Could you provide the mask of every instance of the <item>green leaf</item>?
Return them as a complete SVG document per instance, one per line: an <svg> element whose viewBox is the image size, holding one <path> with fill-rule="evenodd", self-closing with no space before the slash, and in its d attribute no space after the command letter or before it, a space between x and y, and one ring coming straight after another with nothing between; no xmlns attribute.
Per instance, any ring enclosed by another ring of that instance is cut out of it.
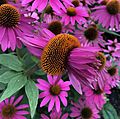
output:
<svg viewBox="0 0 120 119"><path fill-rule="evenodd" d="M104 119L118 119L118 116L116 111L114 107L113 107L109 102L105 104L103 109L102 112Z"/></svg>
<svg viewBox="0 0 120 119"><path fill-rule="evenodd" d="M47 74L41 69L40 69L36 71L35 74L41 76Z"/></svg>
<svg viewBox="0 0 120 119"><path fill-rule="evenodd" d="M102 25L98 25L98 28L102 31L107 33L112 34L116 36L120 37L120 35L116 33L113 31L108 30L102 27Z"/></svg>
<svg viewBox="0 0 120 119"><path fill-rule="evenodd" d="M15 77L20 74L21 73L19 73L12 71L8 71L6 72L1 75L0 76L0 82L5 84L9 83L9 81Z"/></svg>
<svg viewBox="0 0 120 119"><path fill-rule="evenodd" d="M13 78L12 77L12 81L11 79L10 82L8 84L7 88L4 92L0 99L0 103L1 102L7 98L8 98L18 91L25 85L27 81L27 77L23 75L20 74L18 75Z"/></svg>
<svg viewBox="0 0 120 119"><path fill-rule="evenodd" d="M0 91L5 89L5 87L6 85L2 83L0 83Z"/></svg>
<svg viewBox="0 0 120 119"><path fill-rule="evenodd" d="M23 70L22 65L22 63L18 60L17 56L10 54L0 54L0 64L2 64L2 65L7 67L13 70L18 71L22 71Z"/></svg>
<svg viewBox="0 0 120 119"><path fill-rule="evenodd" d="M36 111L36 109L38 102L39 92L36 86L35 85L34 81L30 80L28 80L26 86L25 87L25 91L28 98L31 112L31 118L33 118Z"/></svg>

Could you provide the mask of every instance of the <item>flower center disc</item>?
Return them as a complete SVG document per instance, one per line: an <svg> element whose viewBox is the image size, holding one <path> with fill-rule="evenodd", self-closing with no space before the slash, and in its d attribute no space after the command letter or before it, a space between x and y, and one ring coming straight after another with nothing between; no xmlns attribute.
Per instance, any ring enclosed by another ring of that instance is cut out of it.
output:
<svg viewBox="0 0 120 119"><path fill-rule="evenodd" d="M90 119L92 116L92 110L88 107L84 107L86 108L83 108L81 112L81 117L82 115L83 119Z"/></svg>
<svg viewBox="0 0 120 119"><path fill-rule="evenodd" d="M93 26L89 27L86 31L85 29L84 34L87 40L88 39L89 41L93 41L98 37L98 33L97 28L96 28Z"/></svg>
<svg viewBox="0 0 120 119"><path fill-rule="evenodd" d="M73 0L72 3L75 7L78 7L80 3L78 0Z"/></svg>
<svg viewBox="0 0 120 119"><path fill-rule="evenodd" d="M54 21L50 23L48 27L48 29L56 35L60 34L62 30L62 26L61 22L57 21Z"/></svg>
<svg viewBox="0 0 120 119"><path fill-rule="evenodd" d="M117 73L117 69L114 65L113 67L108 68L107 72L112 76L113 76Z"/></svg>
<svg viewBox="0 0 120 119"><path fill-rule="evenodd" d="M55 86L51 86L50 91L51 94L54 95L59 95L61 90L60 86L56 85Z"/></svg>
<svg viewBox="0 0 120 119"><path fill-rule="evenodd" d="M4 4L0 6L0 25L2 26L3 25L5 27L13 27L17 25L20 19L20 15L18 10L16 10L18 9L13 6L9 4Z"/></svg>
<svg viewBox="0 0 120 119"><path fill-rule="evenodd" d="M106 58L103 53L99 52L97 52L97 58L100 62L101 65L99 66L99 70L101 70L105 67L106 63Z"/></svg>
<svg viewBox="0 0 120 119"><path fill-rule="evenodd" d="M73 7L68 7L67 10L67 15L71 16L75 16L76 14L76 9Z"/></svg>
<svg viewBox="0 0 120 119"><path fill-rule="evenodd" d="M14 115L16 112L16 110L14 106L9 104L5 106L4 106L2 110L2 114L4 118L11 118L13 115L14 117Z"/></svg>
<svg viewBox="0 0 120 119"><path fill-rule="evenodd" d="M53 11L54 12L51 6L49 5L48 5L45 10L45 13L53 15Z"/></svg>
<svg viewBox="0 0 120 119"><path fill-rule="evenodd" d="M120 2L117 0L111 0L106 4L107 10L109 13L109 14L114 15L118 14L119 12L120 14Z"/></svg>
<svg viewBox="0 0 120 119"><path fill-rule="evenodd" d="M0 5L5 4L7 4L7 1L5 0L0 0Z"/></svg>
<svg viewBox="0 0 120 119"><path fill-rule="evenodd" d="M71 50L75 48L80 47L80 43L77 38L71 35L67 34L58 34L58 35L52 38L48 43L44 49L41 57L41 66L43 70L47 73L51 75L58 75L63 73L66 68L67 62L66 64L67 58L68 57Z"/></svg>

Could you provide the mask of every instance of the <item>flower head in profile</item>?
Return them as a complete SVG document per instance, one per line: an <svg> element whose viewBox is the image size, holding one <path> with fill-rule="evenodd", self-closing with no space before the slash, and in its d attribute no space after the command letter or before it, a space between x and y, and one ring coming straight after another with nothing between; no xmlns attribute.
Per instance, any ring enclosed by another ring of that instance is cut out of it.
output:
<svg viewBox="0 0 120 119"><path fill-rule="evenodd" d="M7 99L0 103L0 119L27 119L24 115L30 114L29 113L29 112L23 109L25 109L29 107L28 104L19 104L23 98L23 96L19 96L15 101L15 97L13 96L9 99Z"/></svg>
<svg viewBox="0 0 120 119"><path fill-rule="evenodd" d="M97 119L101 116L98 115L99 111L94 107L96 106L94 106L91 104L90 104L87 102L86 101L83 97L80 97L77 103L72 102L73 107L71 107L71 111L72 111L70 115L70 117L72 117L78 119Z"/></svg>
<svg viewBox="0 0 120 119"><path fill-rule="evenodd" d="M120 1L118 0L107 0L105 4L104 2L104 5L98 6L93 8L93 10L94 10L92 14L92 18L97 21L101 24L102 24L103 27L108 28L110 27L111 29L116 28L118 31L120 24L119 26L120 16Z"/></svg>
<svg viewBox="0 0 120 119"><path fill-rule="evenodd" d="M62 111L61 108L59 112L57 112L55 108L54 108L51 113L50 116L51 117L46 116L45 114L41 114L41 119L67 119L68 117L68 113L66 113L62 115Z"/></svg>
<svg viewBox="0 0 120 119"><path fill-rule="evenodd" d="M43 98L42 103L41 101L40 107L41 107L45 106L49 101L48 110L49 112L53 109L54 105L58 113L60 110L60 99L65 107L66 105L67 107L67 101L66 97L68 96L67 91L71 90L70 89L70 82L68 81L64 82L62 79L61 80L59 76L52 76L48 75L48 82L42 79L38 79L38 84L35 85L39 88L37 89L39 89L43 91L44 92L40 93L39 98Z"/></svg>
<svg viewBox="0 0 120 119"><path fill-rule="evenodd" d="M0 39L0 43L2 51L6 51L10 47L13 52L17 46L18 47L20 48L22 44L21 45L21 41L17 38L20 37L21 37L25 35L26 34L30 34L34 28L28 23L33 22L33 19L29 17L28 19L28 17L24 17L24 13L23 15L15 6L8 4L2 4L0 7L0 34L1 32Z"/></svg>
<svg viewBox="0 0 120 119"><path fill-rule="evenodd" d="M79 40L75 36L68 34L62 34L62 33L55 36L53 33L46 29L44 29L43 35L44 33L44 38L41 38L41 40L32 38L29 40L31 38L26 38L28 41L27 40L25 44L29 49L30 51L38 56L38 53L41 59L40 60L42 69L48 74L51 75L61 75L65 72L67 71L69 78L72 84L76 91L82 94L81 85L84 84L88 85L90 80L88 81L90 78L95 76L95 72L97 69L98 68L94 65L98 63L98 61L96 57L96 52L100 51L99 50L99 48L95 47L82 47L80 44ZM36 43L35 41L36 39Z"/></svg>

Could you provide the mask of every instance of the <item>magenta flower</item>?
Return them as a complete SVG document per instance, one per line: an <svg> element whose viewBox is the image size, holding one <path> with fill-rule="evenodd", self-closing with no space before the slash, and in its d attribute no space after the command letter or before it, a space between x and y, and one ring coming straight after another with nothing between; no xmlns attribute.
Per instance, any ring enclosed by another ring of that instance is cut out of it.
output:
<svg viewBox="0 0 120 119"><path fill-rule="evenodd" d="M32 2L32 4L31 11L35 11L33 10L38 9L39 12L43 11L48 4L49 3L52 8L59 11L61 7L63 10L64 8L64 7L60 0L22 0L23 7L24 6L27 4ZM71 4L69 0L62 0L62 1L67 3L70 4Z"/></svg>
<svg viewBox="0 0 120 119"><path fill-rule="evenodd" d="M89 84L91 81L90 79L96 75L95 70L96 72L97 68L94 64L97 64L98 62L97 57L96 59L97 53L95 53L99 51L99 48L93 47L81 47L78 39L72 35L68 34L59 34L55 36L53 33L46 29L43 29L43 36L45 37L41 37L41 40L33 38L25 38L28 40L24 41L26 40L23 41L30 51L36 55L41 57L41 66L43 70L44 71L50 75L60 75L67 71L68 73L69 78L73 86L78 93L82 94L82 92L81 85L84 84L89 85Z"/></svg>
<svg viewBox="0 0 120 119"><path fill-rule="evenodd" d="M106 99L105 94L110 94L111 93L109 84L107 82L104 84L104 88L103 86L102 89L99 87L98 82L94 82L91 84L91 88L90 86L85 86L84 85L83 90L85 94L86 98L87 101L94 104L98 109L102 109L103 105L106 103Z"/></svg>
<svg viewBox="0 0 120 119"><path fill-rule="evenodd" d="M102 33L103 32L100 32L95 24L93 24L89 25L87 28L81 27L80 26L79 30L77 30L76 29L75 34L79 39L81 43L86 44L90 46L92 46L101 47L98 45L104 46L106 42L104 41L102 35L101 37Z"/></svg>
<svg viewBox="0 0 120 119"><path fill-rule="evenodd" d="M98 115L99 111L95 108L96 107L90 104L91 103L85 102L87 101L82 98L82 97L77 101L79 102L75 103L72 102L73 107L71 107L71 111L72 111L70 115L70 117L72 117L76 119L97 119L101 116Z"/></svg>
<svg viewBox="0 0 120 119"><path fill-rule="evenodd" d="M21 41L17 38L19 37L22 37L26 35L24 34L30 34L34 28L28 23L33 21L33 19L32 18L28 18L24 17L24 14L20 13L17 8L9 4L4 4L0 6L0 34L1 32L0 39L0 43L2 51L6 51L9 48L11 48L12 51L14 51L16 47L20 48L22 44L21 45Z"/></svg>
<svg viewBox="0 0 120 119"><path fill-rule="evenodd" d="M117 67L117 64L112 64L111 62L107 62L107 74L108 72L107 80L109 81L107 81L112 88L118 86L119 86L120 82L119 68L119 64ZM116 62L117 62L117 61L116 60Z"/></svg>
<svg viewBox="0 0 120 119"><path fill-rule="evenodd" d="M59 112L57 112L55 108L54 108L51 113L50 116L51 117L46 116L45 114L41 114L41 119L67 119L68 117L68 113L66 113L62 115L62 111L61 108Z"/></svg>
<svg viewBox="0 0 120 119"><path fill-rule="evenodd" d="M15 97L13 96L9 99L7 99L0 103L0 119L27 119L24 115L30 114L29 113L29 112L24 110L24 109L29 107L28 104L24 104L18 105L21 101L23 98L23 96L19 96L15 101Z"/></svg>
<svg viewBox="0 0 120 119"><path fill-rule="evenodd" d="M41 103L40 106L41 107L45 106L49 101L48 109L48 113L49 112L53 109L54 105L58 113L60 110L60 99L65 107L67 106L67 101L66 97L68 96L67 91L71 90L70 89L70 82L68 81L65 82L57 76L52 76L48 75L48 82L42 79L38 79L38 84L35 85L44 92L40 93L39 98L44 98Z"/></svg>
<svg viewBox="0 0 120 119"><path fill-rule="evenodd" d="M64 8L66 9L62 9L59 11L55 10L57 15L62 17L61 23L62 22L66 25L68 25L70 23L73 25L75 25L75 21L76 22L80 24L82 24L86 22L86 19L85 18L89 17L89 16L88 12L86 8L82 6L75 7L73 6L68 5Z"/></svg>
<svg viewBox="0 0 120 119"><path fill-rule="evenodd" d="M93 8L94 12L92 14L92 18L97 21L101 24L102 24L103 27L108 28L109 28L109 27L113 29L114 28L119 29L120 14L119 9L120 11L120 1L118 0L108 0L106 4L107 5L96 6L98 7Z"/></svg>

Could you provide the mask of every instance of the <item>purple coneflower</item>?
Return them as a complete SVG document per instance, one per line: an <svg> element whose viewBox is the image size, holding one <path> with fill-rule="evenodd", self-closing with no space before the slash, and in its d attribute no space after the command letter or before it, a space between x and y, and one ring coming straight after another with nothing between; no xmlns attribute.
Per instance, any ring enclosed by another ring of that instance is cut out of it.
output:
<svg viewBox="0 0 120 119"><path fill-rule="evenodd" d="M46 29L44 29L44 38L40 38L42 39L40 41L38 37L37 39L26 37L27 41L24 40L26 46L30 49L31 49L30 51L36 55L41 57L41 66L43 70L44 71L48 74L53 75L60 75L67 71L70 80L74 88L81 94L82 92L81 87L81 83L89 85L88 80L96 75L95 72L97 68L95 66L99 61L96 59L98 50L99 52L99 48L91 47L81 47L80 43L78 39L72 35L68 34L59 34L55 36L53 33Z"/></svg>
<svg viewBox="0 0 120 119"><path fill-rule="evenodd" d="M61 9L60 11L56 11L55 9L55 11L57 15L62 17L61 23L62 22L66 25L68 25L70 23L73 25L75 25L75 21L76 22L80 24L86 23L86 18L90 17L89 16L88 12L86 8L82 6L75 7L73 6L68 5L64 8L66 9Z"/></svg>
<svg viewBox="0 0 120 119"><path fill-rule="evenodd" d="M48 113L49 112L53 109L54 105L58 113L60 110L60 99L65 107L66 105L67 107L67 101L66 97L68 96L67 91L71 90L70 89L70 82L68 81L64 82L62 79L61 80L59 76L52 76L48 75L48 82L42 79L38 79L38 84L35 85L41 90L45 92L40 93L39 98L44 98L41 103L40 106L41 107L45 106L49 101L48 109Z"/></svg>
<svg viewBox="0 0 120 119"><path fill-rule="evenodd" d="M78 119L97 119L101 116L98 115L99 111L95 108L96 107L92 105L87 102L86 103L86 99L85 101L82 97L78 100L78 103L74 103L72 102L73 107L71 107L71 111L72 111L70 115L70 117L72 117Z"/></svg>
<svg viewBox="0 0 120 119"><path fill-rule="evenodd" d="M101 47L98 45L104 46L105 44L105 40L104 42L102 35L101 37L102 33L102 32L99 31L96 25L92 24L87 27L88 28L81 27L79 30L75 31L75 35L79 38L81 43L90 45L91 46Z"/></svg>
<svg viewBox="0 0 120 119"><path fill-rule="evenodd" d="M86 99L87 101L94 104L98 109L102 109L103 105L106 103L106 99L105 94L110 94L111 93L109 84L107 83L109 82L104 83L104 86L101 88L99 87L98 82L94 82L90 85L93 87L88 86L84 86L83 88L84 94L85 92Z"/></svg>
<svg viewBox="0 0 120 119"><path fill-rule="evenodd" d="M98 6L92 9L95 11L92 13L92 18L97 21L101 24L102 24L103 27L108 28L109 28L109 27L113 29L114 28L116 28L118 30L120 27L119 22L120 24L120 1L118 0L110 0L106 1L105 5Z"/></svg>
<svg viewBox="0 0 120 119"><path fill-rule="evenodd" d="M23 98L23 96L19 96L15 101L15 97L13 96L9 99L7 99L0 103L0 119L27 119L24 115L30 114L29 113L29 112L24 110L24 109L29 107L28 104L23 104L19 105L19 104Z"/></svg>
<svg viewBox="0 0 120 119"><path fill-rule="evenodd" d="M41 114L41 119L67 119L68 117L68 113L66 113L62 115L62 111L61 108L59 112L57 112L55 108L54 108L51 113L50 116L51 117L46 116L45 114Z"/></svg>
<svg viewBox="0 0 120 119"><path fill-rule="evenodd" d="M6 48L11 48L12 51L14 51L16 47L16 46L20 48L22 44L21 45L21 41L17 38L19 37L23 37L25 34L29 34L34 30L33 28L29 23L29 22L33 22L33 19L32 18L28 18L24 17L24 14L20 13L17 8L9 4L4 4L0 6L0 34L1 32L0 39L0 43L2 51L6 51L8 49Z"/></svg>

